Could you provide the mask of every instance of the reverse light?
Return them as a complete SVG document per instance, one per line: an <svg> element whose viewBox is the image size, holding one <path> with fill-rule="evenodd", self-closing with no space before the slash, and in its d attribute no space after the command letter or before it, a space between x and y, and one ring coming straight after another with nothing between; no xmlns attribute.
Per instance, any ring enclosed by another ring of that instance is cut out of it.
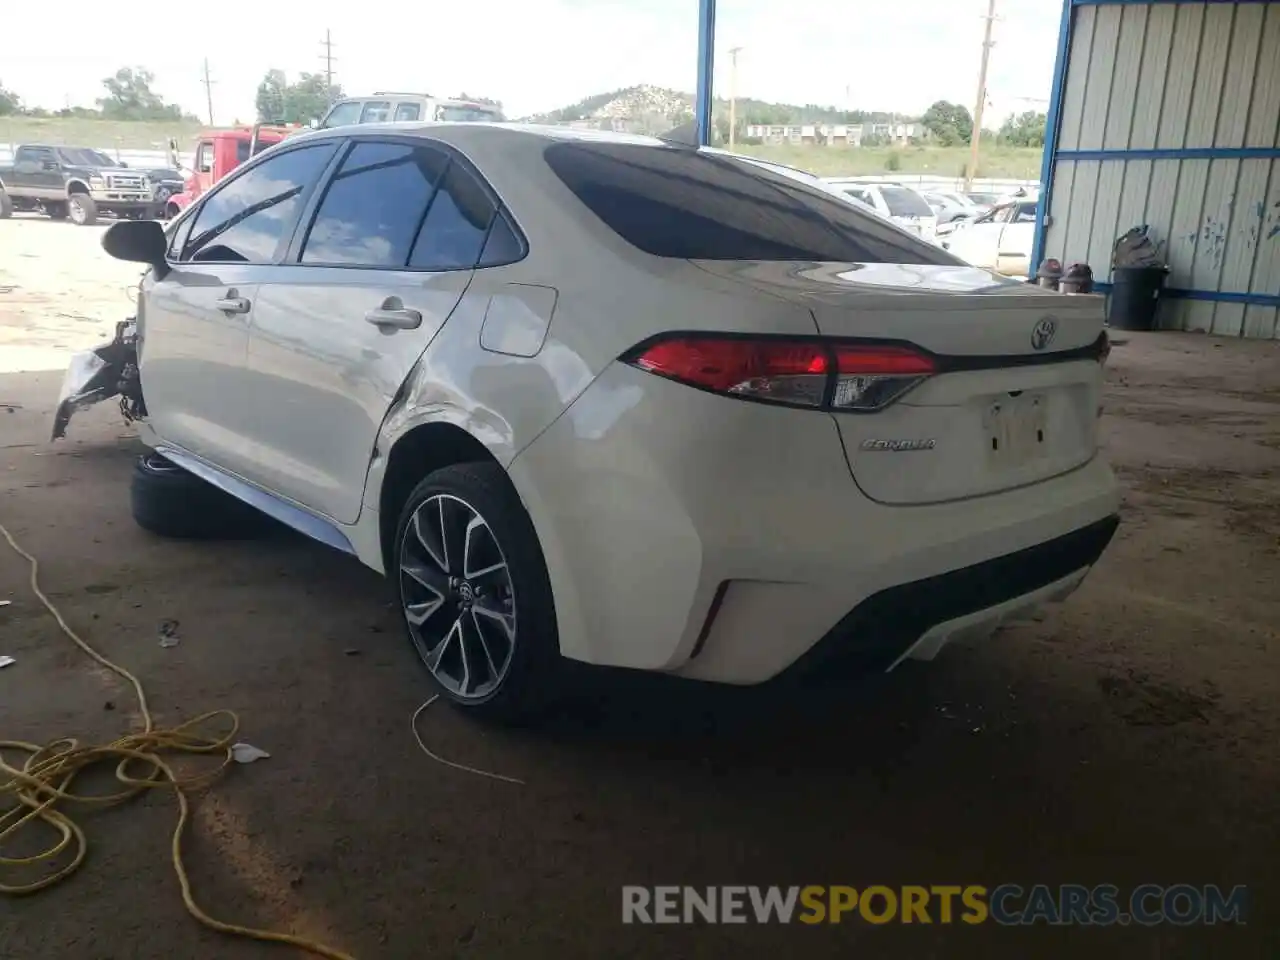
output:
<svg viewBox="0 0 1280 960"><path fill-rule="evenodd" d="M785 338L720 335L673 335L645 344L621 358L625 362L640 369L711 392L771 403L857 412L871 412L886 407L936 371L932 357L909 346L813 339L791 340Z"/></svg>

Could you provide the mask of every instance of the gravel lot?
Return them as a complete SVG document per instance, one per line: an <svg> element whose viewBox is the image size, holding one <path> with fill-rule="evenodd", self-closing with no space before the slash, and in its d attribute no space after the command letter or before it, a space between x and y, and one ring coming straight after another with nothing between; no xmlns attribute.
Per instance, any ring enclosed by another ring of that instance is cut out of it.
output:
<svg viewBox="0 0 1280 960"><path fill-rule="evenodd" d="M1171 334L1134 336L1113 352L1105 418L1106 443L1127 487L1120 535L1080 593L1036 622L1009 628L983 645L949 647L933 665L909 665L870 689L848 687L799 701L769 692L693 689L654 678L601 674L599 702L574 706L541 731L483 729L443 709L426 713L422 734L443 756L524 779L524 786L490 781L432 763L414 744L408 718L428 692L379 578L344 557L287 534L256 543L180 544L145 536L128 517L126 481L139 444L109 404L76 417L68 441L47 442L65 353L97 341L131 310L127 289L138 273L97 249L100 230L18 217L0 224L0 519L41 559L45 587L77 629L144 679L162 724L221 707L240 713L243 738L273 753L271 759L237 769L198 800L188 851L197 898L216 916L316 936L365 960L439 957L563 958L886 957L1276 957L1280 950L1275 903L1280 891L1280 699L1280 346ZM984 883L1249 884L1254 906L1245 928L1006 929L994 926L622 927L622 884ZM185 915L167 857L174 801L158 793L126 807L84 816L91 857L73 880L30 899L0 901L0 957L159 960L288 956L288 948L233 941L206 931ZM109 741L136 718L129 690L85 661L28 592L25 565L0 542L0 653L18 661L0 672L0 739ZM179 645L160 647L159 624L177 619Z"/></svg>

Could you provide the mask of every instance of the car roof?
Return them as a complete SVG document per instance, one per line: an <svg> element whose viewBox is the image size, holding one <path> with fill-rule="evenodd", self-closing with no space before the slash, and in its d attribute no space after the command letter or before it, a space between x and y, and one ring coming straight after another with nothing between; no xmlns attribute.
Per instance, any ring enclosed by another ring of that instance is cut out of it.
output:
<svg viewBox="0 0 1280 960"><path fill-rule="evenodd" d="M624 144L670 148L672 144L655 137L546 125L483 121L471 122L411 121L355 124L310 131L288 138L292 143L338 136L367 136L383 135L431 137L446 133L448 141L464 149L469 142L494 144L504 139L542 139L548 143L563 142L590 142Z"/></svg>

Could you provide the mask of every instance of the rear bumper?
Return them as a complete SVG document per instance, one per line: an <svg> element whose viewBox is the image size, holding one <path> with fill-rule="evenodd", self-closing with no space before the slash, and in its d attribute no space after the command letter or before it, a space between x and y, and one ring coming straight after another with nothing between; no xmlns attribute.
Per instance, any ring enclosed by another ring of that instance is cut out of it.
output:
<svg viewBox="0 0 1280 960"><path fill-rule="evenodd" d="M1117 530L1119 518L1113 515L1049 541L964 568L885 589L862 601L787 671L801 677L826 670L876 672L891 669L903 659L931 659L944 644L954 638L989 635L999 624L1015 619L1041 603L1064 599L1080 585L1089 568L1099 559Z"/></svg>
<svg viewBox="0 0 1280 960"><path fill-rule="evenodd" d="M1010 612L1000 606L1091 564L1112 532L1120 498L1114 475L1101 457L1053 479L992 495L933 505L898 507L871 502L853 483L833 415L743 402L702 392L617 364L605 371L568 411L510 463L510 475L535 525L550 574L563 654L588 662L676 673L695 678L741 684L768 681L800 659L828 634L870 636L862 619L885 619L884 650L867 654L882 669L933 627L990 607L997 620ZM945 464L914 453L903 469L945 469ZM966 602L928 597L937 583L952 584L947 595L969 594ZM1081 534L1083 548L1070 535L1110 522L1107 536ZM1053 558L1042 563L1043 572L1025 580L1028 558Z"/></svg>

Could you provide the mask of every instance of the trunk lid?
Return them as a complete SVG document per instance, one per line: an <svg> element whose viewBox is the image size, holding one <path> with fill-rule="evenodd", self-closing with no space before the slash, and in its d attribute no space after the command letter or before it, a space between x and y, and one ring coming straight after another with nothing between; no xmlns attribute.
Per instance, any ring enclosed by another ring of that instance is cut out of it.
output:
<svg viewBox="0 0 1280 960"><path fill-rule="evenodd" d="M1097 452L1097 417L1102 381L1101 364L1083 354L1096 343L1104 327L1101 297L1060 295L963 265L832 264L698 261L697 266L783 300L808 306L823 336L904 341L934 354L940 369L886 408L873 413L834 413L854 480L869 498L887 504L929 504L981 496L1050 479L1087 463Z"/></svg>

